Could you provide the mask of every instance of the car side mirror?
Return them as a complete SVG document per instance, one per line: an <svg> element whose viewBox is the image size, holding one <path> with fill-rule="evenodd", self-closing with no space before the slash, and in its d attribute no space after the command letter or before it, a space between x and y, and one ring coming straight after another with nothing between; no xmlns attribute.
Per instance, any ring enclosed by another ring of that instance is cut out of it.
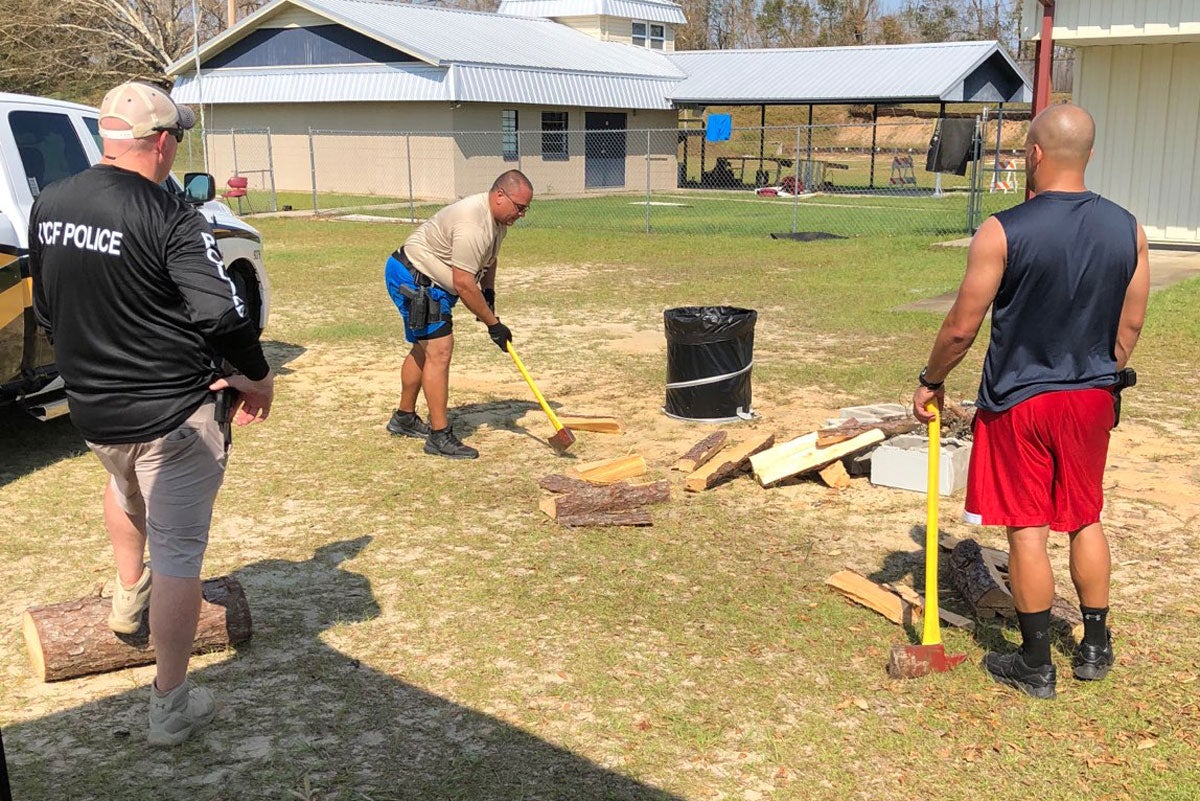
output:
<svg viewBox="0 0 1200 801"><path fill-rule="evenodd" d="M190 202L200 204L213 200L216 195L216 182L211 174L203 173L185 173L184 180L184 196Z"/></svg>

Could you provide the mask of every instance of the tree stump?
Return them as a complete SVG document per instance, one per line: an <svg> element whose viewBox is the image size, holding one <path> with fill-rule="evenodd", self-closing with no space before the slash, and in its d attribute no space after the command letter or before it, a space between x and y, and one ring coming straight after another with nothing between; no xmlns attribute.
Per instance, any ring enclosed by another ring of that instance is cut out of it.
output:
<svg viewBox="0 0 1200 801"><path fill-rule="evenodd" d="M142 627L132 635L115 634L108 627L107 621L112 601L97 594L79 600L30 608L23 614L23 630L33 672L43 681L50 682L154 663L156 654L148 625L148 613L144 615ZM233 578L221 577L202 582L202 600L193 653L197 654L224 649L249 639L251 635L251 614L242 586Z"/></svg>

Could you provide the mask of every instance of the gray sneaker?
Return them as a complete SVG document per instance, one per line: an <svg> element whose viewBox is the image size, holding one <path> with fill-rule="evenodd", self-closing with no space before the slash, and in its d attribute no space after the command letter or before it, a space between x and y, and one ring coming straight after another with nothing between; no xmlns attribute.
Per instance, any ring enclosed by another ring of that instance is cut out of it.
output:
<svg viewBox="0 0 1200 801"><path fill-rule="evenodd" d="M151 592L151 570L144 565L143 571L134 587L126 589L118 576L113 590L112 607L108 621L109 628L116 633L129 635L138 632L142 625L143 613L149 607Z"/></svg>
<svg viewBox="0 0 1200 801"><path fill-rule="evenodd" d="M453 459L473 459L478 457L479 453L476 449L465 444L454 435L452 430L449 426L443 429L431 431L427 437L423 451L428 454L441 456Z"/></svg>
<svg viewBox="0 0 1200 801"><path fill-rule="evenodd" d="M196 685L189 680L185 681L165 696L159 696L152 682L150 694L148 743L153 746L173 746L181 744L191 736L193 732L210 722L213 718L216 710L215 699L210 691Z"/></svg>
<svg viewBox="0 0 1200 801"><path fill-rule="evenodd" d="M396 409L386 427L389 433L396 436L404 436L422 439L426 438L430 431L429 425L425 422L414 412L404 412Z"/></svg>

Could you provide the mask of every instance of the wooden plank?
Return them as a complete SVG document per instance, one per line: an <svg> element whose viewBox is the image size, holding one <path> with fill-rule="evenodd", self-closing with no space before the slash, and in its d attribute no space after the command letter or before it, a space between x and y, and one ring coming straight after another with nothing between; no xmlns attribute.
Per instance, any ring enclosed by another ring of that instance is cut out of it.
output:
<svg viewBox="0 0 1200 801"><path fill-rule="evenodd" d="M799 456L814 451L816 447L817 432L811 432L776 445L755 455L751 460L751 469L756 477L764 472L769 473L777 469L777 465L791 462Z"/></svg>
<svg viewBox="0 0 1200 801"><path fill-rule="evenodd" d="M720 458L715 458L688 476L685 481L685 490L696 492L706 490L743 469L753 455L771 447L774 443L774 435L756 436L739 444L731 446L721 453Z"/></svg>
<svg viewBox="0 0 1200 801"><path fill-rule="evenodd" d="M673 465L673 469L690 473L707 463L712 457L724 447L727 441L727 432L722 430L715 432L697 443L691 448Z"/></svg>
<svg viewBox="0 0 1200 801"><path fill-rule="evenodd" d="M843 489L851 486L851 479L847 471L842 462L838 460L819 471L818 475L822 481L830 488Z"/></svg>
<svg viewBox="0 0 1200 801"><path fill-rule="evenodd" d="M639 454L619 457L580 464L565 471L567 476L581 479L594 484L608 484L643 475L647 469L645 459Z"/></svg>
<svg viewBox="0 0 1200 801"><path fill-rule="evenodd" d="M597 527L618 526L652 526L652 521L649 510L644 508L631 509L612 512L596 512L582 513L557 517L556 521L561 525L570 527L593 526Z"/></svg>
<svg viewBox="0 0 1200 801"><path fill-rule="evenodd" d="M850 440L835 444L827 448L816 448L809 450L799 450L789 457L785 454L779 458L769 460L755 468L755 478L765 487L787 478L818 468L835 460L864 449L885 439L883 432L878 429L872 429Z"/></svg>
<svg viewBox="0 0 1200 801"><path fill-rule="evenodd" d="M880 614L892 622L903 625L911 625L916 617L913 605L899 596L852 570L842 570L832 575L826 580L827 584L851 600Z"/></svg>
<svg viewBox="0 0 1200 801"><path fill-rule="evenodd" d="M559 420L563 426L574 431L582 431L600 433L623 434L625 429L617 418L607 417L572 416L568 417L559 416Z"/></svg>
<svg viewBox="0 0 1200 801"><path fill-rule="evenodd" d="M613 512L665 501L669 499L669 484L665 479L654 483L634 485L623 483L589 487L569 493L543 499L538 508L552 518L595 512Z"/></svg>

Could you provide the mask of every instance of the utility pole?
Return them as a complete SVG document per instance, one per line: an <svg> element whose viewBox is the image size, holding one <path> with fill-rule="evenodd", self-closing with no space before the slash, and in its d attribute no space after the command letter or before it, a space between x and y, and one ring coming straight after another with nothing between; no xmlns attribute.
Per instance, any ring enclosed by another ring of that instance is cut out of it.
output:
<svg viewBox="0 0 1200 801"><path fill-rule="evenodd" d="M227 28L231 28L236 24L237 18L237 0L227 0Z"/></svg>

